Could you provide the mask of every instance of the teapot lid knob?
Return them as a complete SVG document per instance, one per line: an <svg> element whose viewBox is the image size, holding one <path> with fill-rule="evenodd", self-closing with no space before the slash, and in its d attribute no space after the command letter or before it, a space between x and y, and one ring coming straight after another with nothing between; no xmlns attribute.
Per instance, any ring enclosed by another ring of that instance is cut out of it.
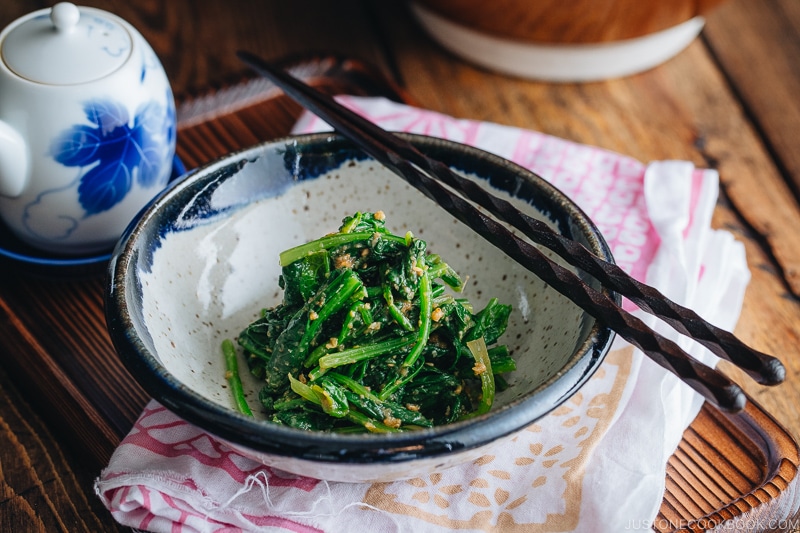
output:
<svg viewBox="0 0 800 533"><path fill-rule="evenodd" d="M77 6L68 2L60 2L52 7L50 17L53 24L57 30L68 32L73 30L77 25L80 19L80 12Z"/></svg>
<svg viewBox="0 0 800 533"><path fill-rule="evenodd" d="M18 76L35 83L54 85L70 85L86 83L98 80L114 72L126 63L133 51L133 40L129 25L114 15L98 9L77 6L68 2L60 2L50 8L33 12L14 21L0 33L0 57L5 66Z"/></svg>

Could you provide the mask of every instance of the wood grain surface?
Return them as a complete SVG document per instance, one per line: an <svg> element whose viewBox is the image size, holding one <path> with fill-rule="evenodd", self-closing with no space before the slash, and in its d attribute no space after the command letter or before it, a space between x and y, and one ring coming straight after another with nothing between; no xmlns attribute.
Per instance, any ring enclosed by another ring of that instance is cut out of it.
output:
<svg viewBox="0 0 800 533"><path fill-rule="evenodd" d="M712 223L733 233L745 245L752 276L736 334L759 349L779 356L787 366L787 382L777 388L758 387L737 371L722 364L795 440L800 434L800 231L800 151L796 150L800 128L800 66L800 4L794 0L731 0L710 13L703 35L684 52L658 68L633 77L596 83L555 85L510 78L474 67L441 50L418 28L403 2L238 0L227 2L204 0L139 1L107 0L81 2L117 13L140 30L162 60L179 99L185 101L240 80L245 72L233 53L242 47L271 59L331 53L363 60L393 81L418 105L453 115L523 127L625 153L640 160L682 159L720 171L722 191ZM43 281L3 267L0 287L0 531L115 531L116 525L94 496L91 483L147 398L118 365L108 363L111 350L102 313L103 276L77 282ZM782 492L781 479L792 477L785 464L770 465L777 476L750 498L745 498L723 516L709 515L724 499L735 499L741 488L764 481L757 458L728 469L725 462L692 455L706 441L720 457L735 453L707 435L690 429L677 453L684 455L668 472L668 497L661 512L665 532L682 517L703 514L716 521L733 517ZM236 130L278 135L298 109L283 101L272 108L274 122ZM209 132L198 125L193 138L185 128L181 155L189 165L201 162L209 153L196 148ZM5 0L0 5L0 27L48 2ZM712 419L716 414L705 409L706 427L722 427L720 435L736 435L742 426ZM704 493L703 472L727 473L731 482ZM106 374L117 386L104 390L93 376Z"/></svg>

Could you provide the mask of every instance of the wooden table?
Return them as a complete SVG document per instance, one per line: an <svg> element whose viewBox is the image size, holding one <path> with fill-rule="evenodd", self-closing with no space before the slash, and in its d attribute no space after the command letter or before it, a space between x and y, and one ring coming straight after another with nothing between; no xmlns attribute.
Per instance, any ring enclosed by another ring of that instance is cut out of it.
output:
<svg viewBox="0 0 800 533"><path fill-rule="evenodd" d="M161 58L180 102L241 80L246 71L233 55L241 47L271 59L318 53L354 58L373 66L415 104L452 115L523 127L625 153L642 161L680 159L720 170L722 193L712 222L744 242L752 275L737 334L751 345L782 358L788 370L786 383L776 388L760 388L742 374L723 366L782 427L765 422L790 450L800 433L800 229L800 102L800 3L795 0L732 0L711 14L702 36L676 58L648 72L620 80L579 85L540 83L511 78L474 68L440 49L418 28L403 2L238 0L227 2L204 0L139 1L93 0L82 3L117 13L140 30ZM114 359L102 314L103 280L101 275L82 281L42 281L4 267L0 281L0 531L111 531L120 529L93 494L92 483L120 438L126 433L147 398ZM0 5L0 27L46 3L23 0L4 0ZM668 471L668 492L684 494L664 503L663 516L672 516L690 491L680 485L686 472ZM731 507L728 518L770 499L784 487L772 481L762 492ZM260 131L277 137L299 109L285 102L273 109L281 119ZM180 153L189 165L200 163L203 155L190 151L188 129L179 132ZM797 460L783 463L780 482L796 475Z"/></svg>

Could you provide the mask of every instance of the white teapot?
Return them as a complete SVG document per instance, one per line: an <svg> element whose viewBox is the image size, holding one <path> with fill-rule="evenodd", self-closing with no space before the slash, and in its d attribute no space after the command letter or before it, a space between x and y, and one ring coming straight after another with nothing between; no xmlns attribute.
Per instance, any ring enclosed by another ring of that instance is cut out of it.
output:
<svg viewBox="0 0 800 533"><path fill-rule="evenodd" d="M166 185L172 169L176 130L175 105L169 82L157 56L139 32L121 18L98 9L60 3L51 8L33 12L14 21L0 33L0 217L20 240L53 254L81 255L110 250L131 220Z"/></svg>

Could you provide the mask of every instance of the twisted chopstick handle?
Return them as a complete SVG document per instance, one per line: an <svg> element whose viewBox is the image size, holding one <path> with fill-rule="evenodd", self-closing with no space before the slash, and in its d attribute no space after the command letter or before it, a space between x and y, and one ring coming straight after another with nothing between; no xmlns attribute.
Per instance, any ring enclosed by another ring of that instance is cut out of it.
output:
<svg viewBox="0 0 800 533"><path fill-rule="evenodd" d="M719 372L694 359L672 341L653 331L641 320L618 306L608 293L596 290L584 283L576 274L552 261L534 246L518 238L507 229L461 198L450 193L435 181L408 169L406 161L396 162L396 171L410 183L450 213L594 317L604 323L634 346L638 348L659 365L673 373L695 390L724 410L735 412L741 410L747 401L741 388Z"/></svg>
<svg viewBox="0 0 800 533"><path fill-rule="evenodd" d="M426 157L411 146L415 153L413 161L424 170L438 178L493 214L521 231L533 241L552 250L565 260L596 278L605 286L625 296L645 311L662 319L679 332L693 338L718 356L733 363L762 385L773 385L781 383L785 377L785 368L778 359L750 348L731 333L715 326L701 318L695 311L680 305L669 299L656 289L638 281L616 265L602 259L577 242L557 233L544 223L521 212L508 202L493 195L475 182L457 175L448 166ZM405 151L401 154L409 158L413 155Z"/></svg>

